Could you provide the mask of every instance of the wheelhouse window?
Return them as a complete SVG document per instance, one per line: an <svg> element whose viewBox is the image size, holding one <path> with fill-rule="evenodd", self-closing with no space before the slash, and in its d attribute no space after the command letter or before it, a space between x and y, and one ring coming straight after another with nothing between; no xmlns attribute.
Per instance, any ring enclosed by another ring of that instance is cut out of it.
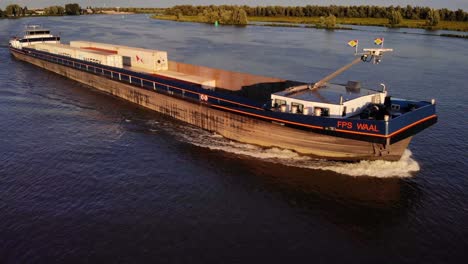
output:
<svg viewBox="0 0 468 264"><path fill-rule="evenodd" d="M30 31L25 35L39 35L46 34L50 34L50 31Z"/></svg>
<svg viewBox="0 0 468 264"><path fill-rule="evenodd" d="M29 43L36 42L53 41L59 41L60 39L60 37L49 37L45 38L24 38L19 40L20 43Z"/></svg>

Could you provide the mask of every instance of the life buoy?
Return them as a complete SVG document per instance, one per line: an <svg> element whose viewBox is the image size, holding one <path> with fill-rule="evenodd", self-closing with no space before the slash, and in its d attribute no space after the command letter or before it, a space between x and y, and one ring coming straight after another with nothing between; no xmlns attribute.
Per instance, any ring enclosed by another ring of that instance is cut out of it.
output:
<svg viewBox="0 0 468 264"><path fill-rule="evenodd" d="M200 100L203 101L208 101L208 95L202 94L200 94Z"/></svg>

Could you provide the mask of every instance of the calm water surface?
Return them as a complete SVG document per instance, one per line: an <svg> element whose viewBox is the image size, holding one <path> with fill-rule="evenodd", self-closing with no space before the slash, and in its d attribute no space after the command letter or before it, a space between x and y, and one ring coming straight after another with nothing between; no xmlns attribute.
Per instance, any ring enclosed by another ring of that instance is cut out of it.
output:
<svg viewBox="0 0 468 264"><path fill-rule="evenodd" d="M0 21L0 139L0 263L145 263L185 262L194 263L288 263L301 261L331 263L457 263L466 259L468 247L468 190L467 123L468 41L417 34L403 34L391 30L329 31L310 29L251 26L244 28L224 27L150 20L145 15L41 18ZM41 24L61 33L62 41L91 40L167 50L170 59L232 70L304 81L314 81L351 60L352 49L345 46L352 38L371 45L374 37L385 37L385 45L397 51L385 57L381 65L360 64L336 80L342 82L359 79L367 86L376 87L383 81L394 96L416 99L438 99L439 124L415 136L403 160L396 162L365 162L350 164L312 160L281 149L265 149L233 142L98 92L67 79L12 58L7 47L7 38L19 34L26 23Z"/></svg>

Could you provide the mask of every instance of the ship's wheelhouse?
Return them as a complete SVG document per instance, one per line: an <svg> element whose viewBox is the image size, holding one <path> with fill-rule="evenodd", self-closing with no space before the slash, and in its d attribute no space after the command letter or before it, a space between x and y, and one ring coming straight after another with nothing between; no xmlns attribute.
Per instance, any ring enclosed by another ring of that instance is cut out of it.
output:
<svg viewBox="0 0 468 264"><path fill-rule="evenodd" d="M10 46L20 49L24 47L39 43L49 43L60 44L60 37L52 35L48 29L45 29L40 26L36 25L26 26L24 32L24 36L21 38L15 37L10 40Z"/></svg>
<svg viewBox="0 0 468 264"><path fill-rule="evenodd" d="M318 89L312 89L310 85L303 85L294 87L275 93L271 95L271 104L273 110L297 114L309 115L340 118L343 117L347 118L358 115L370 104L382 104L388 92L361 88L360 85L356 86L353 81L345 85L328 84Z"/></svg>

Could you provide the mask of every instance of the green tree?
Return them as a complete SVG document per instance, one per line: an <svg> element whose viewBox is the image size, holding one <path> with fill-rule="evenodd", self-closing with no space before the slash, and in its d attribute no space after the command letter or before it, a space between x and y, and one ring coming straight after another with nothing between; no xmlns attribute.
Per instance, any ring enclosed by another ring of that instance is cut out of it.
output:
<svg viewBox="0 0 468 264"><path fill-rule="evenodd" d="M426 23L427 25L432 27L433 26L437 26L440 20L439 10L431 9L428 13Z"/></svg>
<svg viewBox="0 0 468 264"><path fill-rule="evenodd" d="M246 11L242 8L239 8L235 7L232 13L231 22L230 24L241 25L246 25L248 22L247 15Z"/></svg>
<svg viewBox="0 0 468 264"><path fill-rule="evenodd" d="M404 17L407 19L411 19L413 14L413 10L412 6L408 4L406 8L405 10L404 8Z"/></svg>
<svg viewBox="0 0 468 264"><path fill-rule="evenodd" d="M57 13L55 14L60 15L64 15L65 13L65 8L61 6L56 6L57 10Z"/></svg>
<svg viewBox="0 0 468 264"><path fill-rule="evenodd" d="M238 13L238 18L237 16L236 24L241 25L247 25L248 23L248 18L247 14L245 10L241 8Z"/></svg>
<svg viewBox="0 0 468 264"><path fill-rule="evenodd" d="M64 7L60 6L51 6L44 9L46 15L51 15L55 16L59 15L63 15L65 14L65 10Z"/></svg>
<svg viewBox="0 0 468 264"><path fill-rule="evenodd" d="M396 25L400 24L402 21L402 17L401 13L395 10L392 10L388 18L389 20L389 24L393 26Z"/></svg>
<svg viewBox="0 0 468 264"><path fill-rule="evenodd" d="M81 8L78 3L73 3L71 4L66 4L65 7L65 13L68 15L80 15L81 9Z"/></svg>
<svg viewBox="0 0 468 264"><path fill-rule="evenodd" d="M413 12L411 13L413 13L411 19L420 19L421 7L417 6L413 8Z"/></svg>
<svg viewBox="0 0 468 264"><path fill-rule="evenodd" d="M461 9L459 9L456 11L455 12L456 21L464 21L466 13Z"/></svg>
<svg viewBox="0 0 468 264"><path fill-rule="evenodd" d="M295 16L299 17L303 17L304 16L303 7L299 6L298 5L295 9Z"/></svg>
<svg viewBox="0 0 468 264"><path fill-rule="evenodd" d="M225 10L223 9L219 11L220 16L220 20L219 23L224 24L232 24L232 11L228 10Z"/></svg>
<svg viewBox="0 0 468 264"><path fill-rule="evenodd" d="M218 6L213 5L207 6L177 5L171 8L161 9L158 12L164 11L166 15L172 15L176 16L180 11L184 17L197 15L205 17L204 12L207 9L211 14L209 16L223 20L223 16L226 23L230 23L236 20L237 15L235 9L243 9L248 16L268 16L272 17L276 16L299 17L319 17L323 16L325 20L328 15L332 14L336 17L350 17L373 18L389 18L389 24L396 25L401 22L403 18L408 19L428 19L431 8L407 5L403 7L397 6L382 7L376 6L338 6L334 5L326 6L309 5L305 6L257 6L253 7L245 6L222 5ZM463 21L468 21L468 13L460 9L456 11L445 9L438 10L440 20ZM135 12L134 8L122 8L121 11L126 11ZM137 9L141 12L146 12L150 9ZM227 22L231 13L233 17L231 22Z"/></svg>
<svg viewBox="0 0 468 264"><path fill-rule="evenodd" d="M6 16L12 16L16 17L21 15L22 11L22 9L19 5L15 4L10 4L12 5L8 5L5 10Z"/></svg>
<svg viewBox="0 0 468 264"><path fill-rule="evenodd" d="M209 9L205 9L203 12L204 21L208 23L214 23L216 21L220 22L220 16L218 12L219 11L213 10L210 7Z"/></svg>
<svg viewBox="0 0 468 264"><path fill-rule="evenodd" d="M332 29L336 27L336 17L334 15L330 14L326 17L321 16L320 19L320 25L318 26L328 29Z"/></svg>
<svg viewBox="0 0 468 264"><path fill-rule="evenodd" d="M428 15L431 10L431 8L427 7L425 7L421 9L420 18L423 19L427 19L428 17Z"/></svg>

